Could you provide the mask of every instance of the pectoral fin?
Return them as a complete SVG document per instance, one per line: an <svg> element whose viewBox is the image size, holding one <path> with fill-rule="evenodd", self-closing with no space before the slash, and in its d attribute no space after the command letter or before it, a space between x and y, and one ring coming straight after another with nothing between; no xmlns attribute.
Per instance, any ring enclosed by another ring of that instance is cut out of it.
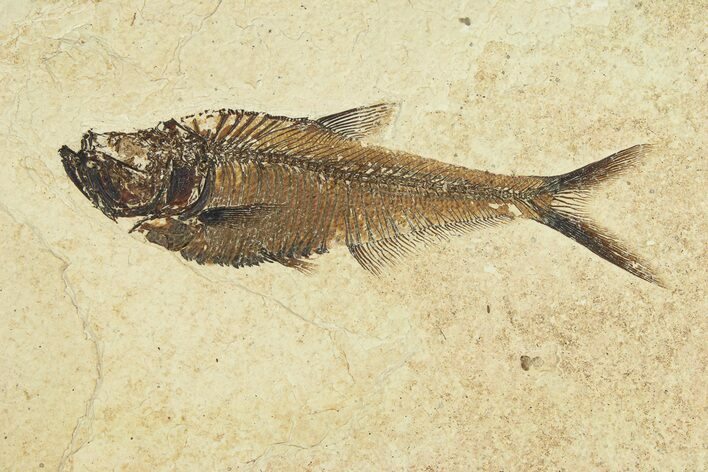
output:
<svg viewBox="0 0 708 472"><path fill-rule="evenodd" d="M268 203L255 203L248 205L231 207L225 206L209 208L199 213L197 217L198 221L209 226L224 226L237 228L260 220L271 214L283 205Z"/></svg>
<svg viewBox="0 0 708 472"><path fill-rule="evenodd" d="M320 118L315 121L324 127L349 139L361 139L379 133L389 125L393 120L398 109L397 104L387 103L384 103L376 105L356 108L325 116Z"/></svg>

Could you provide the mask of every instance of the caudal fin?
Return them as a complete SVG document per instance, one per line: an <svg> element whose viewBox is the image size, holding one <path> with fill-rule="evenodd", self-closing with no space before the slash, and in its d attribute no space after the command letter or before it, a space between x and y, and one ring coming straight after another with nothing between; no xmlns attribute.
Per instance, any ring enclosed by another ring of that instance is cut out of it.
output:
<svg viewBox="0 0 708 472"><path fill-rule="evenodd" d="M641 144L618 152L608 157L565 174L549 178L540 195L532 200L532 204L537 213L536 220L556 230L586 247L599 256L644 280L663 286L662 282L646 264L606 230L595 224L585 211L584 205L591 189L598 184L619 175L630 168L651 149L651 145Z"/></svg>

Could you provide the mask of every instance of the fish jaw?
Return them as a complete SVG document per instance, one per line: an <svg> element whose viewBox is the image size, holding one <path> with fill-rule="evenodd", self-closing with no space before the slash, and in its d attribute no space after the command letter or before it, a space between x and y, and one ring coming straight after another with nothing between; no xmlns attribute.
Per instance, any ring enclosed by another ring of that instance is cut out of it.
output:
<svg viewBox="0 0 708 472"><path fill-rule="evenodd" d="M90 199L90 197L85 190L83 183L78 173L79 166L81 165L81 159L78 154L67 146L65 145L59 149L59 154L61 158L64 169L67 174L76 187L80 189L85 196Z"/></svg>
<svg viewBox="0 0 708 472"><path fill-rule="evenodd" d="M77 153L64 144L59 150L59 154L62 160L63 167L70 179L87 199L106 216L115 222L118 215L112 207L106 200L105 190L102 188L96 167L96 163L87 158L85 152L81 151Z"/></svg>

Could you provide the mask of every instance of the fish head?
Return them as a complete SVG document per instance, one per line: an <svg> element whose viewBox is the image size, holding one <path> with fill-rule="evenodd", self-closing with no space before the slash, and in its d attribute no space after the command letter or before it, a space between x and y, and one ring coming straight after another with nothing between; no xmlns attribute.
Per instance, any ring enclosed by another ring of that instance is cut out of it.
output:
<svg viewBox="0 0 708 472"><path fill-rule="evenodd" d="M64 145L59 151L65 170L72 181L87 198L108 217L114 220L118 217L145 216L150 214L158 203L165 185L165 170L169 164L169 157L163 152L164 146L160 146L159 138L147 132L123 133L112 132L99 134L89 131L82 138L81 149L77 152Z"/></svg>

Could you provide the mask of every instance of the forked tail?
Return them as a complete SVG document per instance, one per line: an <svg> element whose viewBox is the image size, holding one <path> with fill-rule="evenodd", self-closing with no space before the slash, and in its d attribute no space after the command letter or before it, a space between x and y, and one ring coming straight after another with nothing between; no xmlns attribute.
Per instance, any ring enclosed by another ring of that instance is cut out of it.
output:
<svg viewBox="0 0 708 472"><path fill-rule="evenodd" d="M535 211L535 220L556 230L586 247L599 256L644 280L663 286L661 280L634 254L606 230L596 225L585 211L584 205L591 189L598 184L619 175L631 167L651 149L651 145L641 144L618 152L608 157L565 174L548 178L548 183L542 188L540 193L529 202Z"/></svg>

